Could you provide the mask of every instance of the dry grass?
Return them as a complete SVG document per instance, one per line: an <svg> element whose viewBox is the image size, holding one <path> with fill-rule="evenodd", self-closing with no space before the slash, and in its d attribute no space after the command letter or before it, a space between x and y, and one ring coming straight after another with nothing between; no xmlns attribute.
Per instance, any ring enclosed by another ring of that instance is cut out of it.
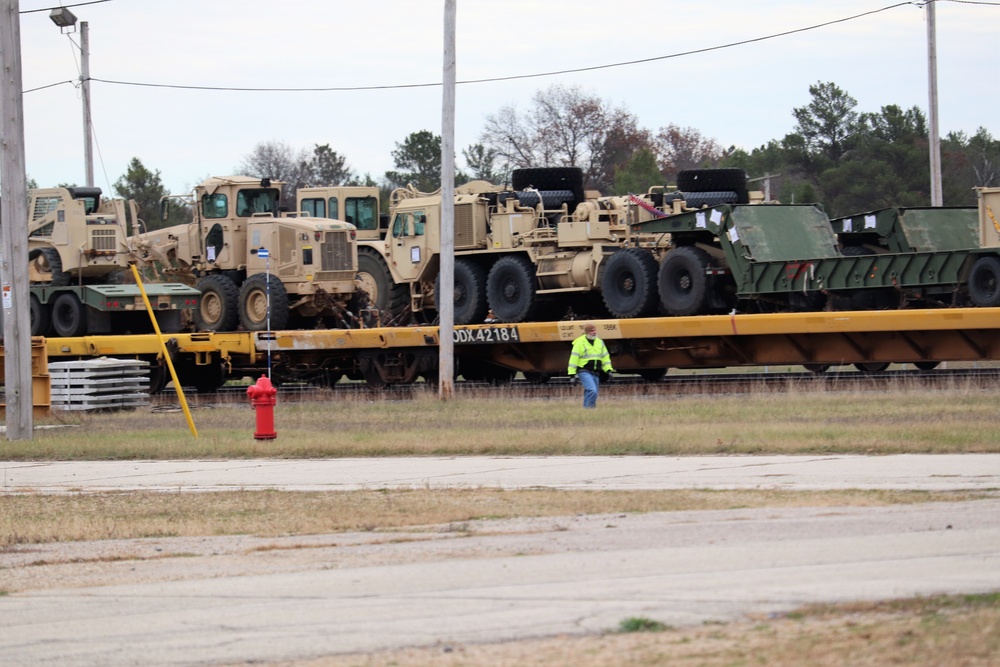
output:
<svg viewBox="0 0 1000 667"><path fill-rule="evenodd" d="M660 665L675 667L746 667L757 665L772 667L878 667L903 664L912 667L992 667L1000 662L1000 594L943 596L882 602L811 606L781 617L652 632L578 637L571 636L497 644L476 644L395 651L359 656L340 656L281 664L285 667L514 667L566 665L577 667L634 667Z"/></svg>
<svg viewBox="0 0 1000 667"><path fill-rule="evenodd" d="M241 491L190 494L154 492L110 493L75 495L26 495L0 496L0 547L30 543L135 538L246 534L269 536L335 533L345 531L383 531L432 525L455 524L473 520L608 513L631 513L783 507L881 506L889 504L971 500L982 496L972 492L870 491L857 490L796 492L765 490L591 491L521 490L384 490L316 493L309 492Z"/></svg>
<svg viewBox="0 0 1000 667"><path fill-rule="evenodd" d="M278 402L275 419L278 439L270 441L254 441L255 415L244 403L195 409L193 416L200 438L193 438L181 413L145 409L128 413L57 413L57 420L79 428L37 430L31 442L0 442L0 460L66 459L275 458L424 455L611 455L800 454L993 453L1000 452L1000 389L969 386L936 391L902 389L891 393L795 391L727 396L604 396L597 411L581 411L576 391L553 400L530 400L501 392L486 398L461 398L443 403L427 392L406 401L345 400L330 404Z"/></svg>

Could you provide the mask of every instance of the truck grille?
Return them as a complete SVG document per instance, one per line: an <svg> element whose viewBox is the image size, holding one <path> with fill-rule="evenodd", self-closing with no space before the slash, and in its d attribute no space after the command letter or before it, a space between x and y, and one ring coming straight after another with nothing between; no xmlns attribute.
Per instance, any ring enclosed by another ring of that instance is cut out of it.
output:
<svg viewBox="0 0 1000 667"><path fill-rule="evenodd" d="M321 247L321 271L353 271L352 260L352 243L347 232L326 232Z"/></svg>
<svg viewBox="0 0 1000 667"><path fill-rule="evenodd" d="M469 248L476 247L475 231L473 221L473 208L471 204L463 204L455 207L454 228L454 244L456 248Z"/></svg>
<svg viewBox="0 0 1000 667"><path fill-rule="evenodd" d="M106 229L97 229L91 230L90 246L93 251L115 251L117 248L117 238L118 230L115 228L108 228Z"/></svg>

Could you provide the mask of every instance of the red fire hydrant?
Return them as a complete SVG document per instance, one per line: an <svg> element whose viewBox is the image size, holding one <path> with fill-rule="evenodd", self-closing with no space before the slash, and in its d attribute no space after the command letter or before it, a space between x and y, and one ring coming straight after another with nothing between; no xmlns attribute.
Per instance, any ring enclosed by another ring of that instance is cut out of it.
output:
<svg viewBox="0 0 1000 667"><path fill-rule="evenodd" d="M265 439L275 439L277 435L274 429L274 407L276 403L276 395L277 391L267 376L261 376L255 385L248 387L247 394L250 399L252 408L256 411L256 431L253 438L260 440Z"/></svg>

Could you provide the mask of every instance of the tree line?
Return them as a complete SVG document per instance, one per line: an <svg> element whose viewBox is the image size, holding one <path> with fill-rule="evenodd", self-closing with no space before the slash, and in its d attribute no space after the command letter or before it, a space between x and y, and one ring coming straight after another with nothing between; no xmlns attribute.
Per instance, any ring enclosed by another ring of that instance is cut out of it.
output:
<svg viewBox="0 0 1000 667"><path fill-rule="evenodd" d="M930 205L929 138L926 116L918 107L885 106L876 112L859 111L857 101L834 83L820 81L809 87L810 103L790 111L796 123L791 133L754 149L726 148L694 128L670 124L654 131L640 126L637 116L579 88L556 85L536 92L529 107L522 112L511 104L486 117L478 142L461 150L465 168L456 170L456 185L478 178L500 184L509 183L511 171L518 168L575 166L583 169L586 188L617 195L646 191L651 186L671 185L681 169L742 167L752 179L767 179L772 199L787 202L822 204L832 217L892 206ZM317 144L310 150L292 148L281 142L260 143L244 156L235 173L274 179L286 183L285 200L294 204L294 193L300 186L357 185L379 186L386 201L392 189L410 184L423 192L440 188L440 135L419 129L398 142L392 153L393 169L377 177L370 173L358 174L330 144ZM947 206L976 205L975 187L1000 186L1000 143L982 126L972 135L952 131L941 139L943 203ZM159 198L167 193L158 170L150 170L136 157L114 185L115 195L136 200L151 230L177 221L159 221Z"/></svg>

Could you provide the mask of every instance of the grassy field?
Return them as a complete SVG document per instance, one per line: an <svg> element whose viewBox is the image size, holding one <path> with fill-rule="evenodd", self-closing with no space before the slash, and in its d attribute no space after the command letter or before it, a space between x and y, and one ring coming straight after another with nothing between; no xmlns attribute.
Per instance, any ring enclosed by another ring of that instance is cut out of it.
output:
<svg viewBox="0 0 1000 667"><path fill-rule="evenodd" d="M287 458L425 455L597 455L811 454L1000 453L1000 388L971 384L938 391L903 387L891 392L829 392L795 389L734 395L646 396L641 394L602 397L597 410L585 411L579 407L579 392L567 389L565 397L532 401L511 390L441 402L430 390L405 401L374 400L366 395L324 403L281 403L275 409L276 440L254 440L255 415L244 402L197 407L191 413L199 437L193 437L180 410L147 409L115 413L57 413L47 421L65 428L37 429L31 441L0 441L0 460L66 460L224 458L278 457Z"/></svg>

